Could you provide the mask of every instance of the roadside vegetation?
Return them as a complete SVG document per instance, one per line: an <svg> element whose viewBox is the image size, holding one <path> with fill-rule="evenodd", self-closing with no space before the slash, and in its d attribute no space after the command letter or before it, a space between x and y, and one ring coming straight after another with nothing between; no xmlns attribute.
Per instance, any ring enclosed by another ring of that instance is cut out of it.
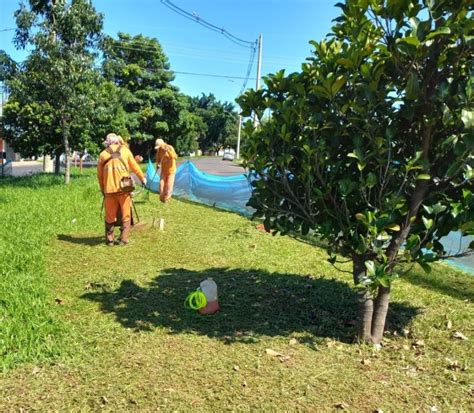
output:
<svg viewBox="0 0 474 413"><path fill-rule="evenodd" d="M338 272L326 261L326 252L310 244L256 230L256 223L239 216L179 200L163 207L152 193L149 201L136 203L143 225L132 232L130 247L107 247L102 242L101 202L92 169L81 176L77 175L65 189L61 177L41 175L0 181L0 253L2 257L0 284L0 351L3 374L0 378L0 410L105 410L114 411L155 409L180 410L249 410L273 408L331 410L344 407L351 411L453 409L470 411L473 407L472 357L474 283L472 277L442 264L434 265L431 275L415 269L406 277L397 281L381 348L354 343L357 297L350 274ZM210 275L218 284L222 311L214 316L202 317L183 308L184 297ZM154 217L165 217L164 232L149 225Z"/></svg>

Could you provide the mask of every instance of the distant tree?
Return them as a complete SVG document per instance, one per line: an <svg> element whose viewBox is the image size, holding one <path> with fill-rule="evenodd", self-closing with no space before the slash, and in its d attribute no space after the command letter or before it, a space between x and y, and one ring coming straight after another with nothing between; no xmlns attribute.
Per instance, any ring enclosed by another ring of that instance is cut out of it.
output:
<svg viewBox="0 0 474 413"><path fill-rule="evenodd" d="M359 334L363 341L377 343L382 339L392 283L406 264L418 263L429 273L430 263L448 256L439 240L453 230L466 234L474 234L473 162L474 158L472 59L473 41L472 4L462 0L395 1L348 0L340 6L342 13L328 38L313 44L315 51L301 72L285 76L283 71L267 77L263 90L247 92L239 101L245 116L255 111L260 120L265 111L271 110L271 119L255 129L250 121L246 126L248 141L245 151L247 166L258 173L262 179L255 181L251 204L265 220L265 227L285 234L290 231L311 232L327 241L332 264L337 263L336 252L353 262L353 280L360 289Z"/></svg>
<svg viewBox="0 0 474 413"><path fill-rule="evenodd" d="M81 152L86 151L91 154L97 154L103 149L102 144L107 134L113 131L126 137L128 136L126 125L125 111L122 106L121 95L121 90L113 83L104 79L98 72L90 83L82 83L80 92L88 98L89 106L82 106L83 112L83 116L76 116L71 125L71 135L76 137L74 146L74 150Z"/></svg>
<svg viewBox="0 0 474 413"><path fill-rule="evenodd" d="M181 152L188 152L195 149L197 137L195 119L188 111L188 100L171 82L175 78L167 58L158 40L141 35L133 36L120 32L117 39L107 38L104 42L104 57L103 68L104 76L122 90L122 102L125 113L126 127L131 138L131 142L146 147L145 151L151 149L156 138L161 137L175 146Z"/></svg>
<svg viewBox="0 0 474 413"><path fill-rule="evenodd" d="M201 129L199 139L199 146L204 151L218 151L223 148L229 146L235 146L237 138L237 129L238 115L232 103L218 101L213 94L207 95L203 94L199 97L195 97L191 99L191 111L202 118L206 127Z"/></svg>
<svg viewBox="0 0 474 413"><path fill-rule="evenodd" d="M199 148L198 143L198 139L200 132L206 127L201 117L187 110L183 110L180 112L179 119L175 132L175 136L177 136L175 143L175 148L178 154L183 155L187 155L192 152L194 152ZM189 98L183 96L186 100Z"/></svg>
<svg viewBox="0 0 474 413"><path fill-rule="evenodd" d="M64 145L60 114L54 106L49 102L42 100L42 95L36 93L41 71L40 67L35 67L28 58L15 75L6 82L9 92L8 99L4 109L5 136L13 143L15 150L25 156L35 156L39 154L55 154L58 161L55 166L59 172L59 157L64 151ZM111 131L126 132L124 112L119 97L120 91L113 83L105 81L99 73L90 73L90 80L83 79L76 89L78 100L71 100L69 110L75 109L74 116L68 121L69 137L69 146L71 151L97 153L106 134Z"/></svg>
<svg viewBox="0 0 474 413"><path fill-rule="evenodd" d="M0 49L0 82L4 82L12 78L15 74L17 69L17 65L15 61L4 51Z"/></svg>
<svg viewBox="0 0 474 413"><path fill-rule="evenodd" d="M44 152L54 152L58 158L60 153L66 153L65 184L70 182L70 155L75 146L80 146L80 136L71 136L71 128L74 123L81 123L78 119L84 117L95 93L85 93L84 84L93 85L94 74L93 65L96 48L100 39L102 26L102 16L96 12L89 0L30 0L26 3L22 3L15 14L17 24L16 43L20 48L33 47L31 53L16 75L8 83L10 94L5 110L5 125L7 133L15 149L25 154Z"/></svg>

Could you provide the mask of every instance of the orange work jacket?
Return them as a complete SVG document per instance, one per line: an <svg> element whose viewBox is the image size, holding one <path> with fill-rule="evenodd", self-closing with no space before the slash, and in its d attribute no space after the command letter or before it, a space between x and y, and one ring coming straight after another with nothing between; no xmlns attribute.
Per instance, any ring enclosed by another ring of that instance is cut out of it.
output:
<svg viewBox="0 0 474 413"><path fill-rule="evenodd" d="M176 171L176 163L177 155L174 149L171 145L166 144L158 149L156 153L156 162L158 166L161 166L162 174L166 175L167 174L174 174Z"/></svg>
<svg viewBox="0 0 474 413"><path fill-rule="evenodd" d="M97 172L97 176L100 187L103 193L106 194L121 193L120 182L123 177L130 176L130 170L136 174L142 182L144 179L144 175L134 158L131 152L127 147L115 144L109 147L114 151L118 151L120 148L121 159L112 159L112 155L106 150L102 151L99 157Z"/></svg>

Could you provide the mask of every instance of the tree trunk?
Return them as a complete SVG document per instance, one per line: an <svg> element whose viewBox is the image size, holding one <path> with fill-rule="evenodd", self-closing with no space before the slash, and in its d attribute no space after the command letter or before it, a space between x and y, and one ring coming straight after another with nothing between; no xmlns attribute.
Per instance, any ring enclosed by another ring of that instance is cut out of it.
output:
<svg viewBox="0 0 474 413"><path fill-rule="evenodd" d="M373 313L373 300L368 290L366 289L358 289L357 292L359 305L357 321L357 327L359 339L364 342L372 342L371 332L371 328ZM355 285L358 285L366 273L365 263L365 259L363 256L355 255L353 257L353 277Z"/></svg>
<svg viewBox="0 0 474 413"><path fill-rule="evenodd" d="M66 185L70 184L70 178L71 162L70 149L68 141L65 141L65 173L64 178L65 176L64 182Z"/></svg>
<svg viewBox="0 0 474 413"><path fill-rule="evenodd" d="M55 157L55 161L54 172L55 174L59 174L60 172L60 153L58 152L56 152Z"/></svg>
<svg viewBox="0 0 474 413"><path fill-rule="evenodd" d="M375 300L374 309L371 332L372 338L372 342L378 344L382 340L385 326L386 318L388 310L390 295L390 288L380 286L378 290L377 296Z"/></svg>
<svg viewBox="0 0 474 413"><path fill-rule="evenodd" d="M383 287L379 287L375 301L368 289L359 289L357 292L359 305L357 321L357 328L359 340L366 343L379 344L382 340L384 331L386 318L388 310L390 294L390 288ZM353 255L353 274L354 282L357 286L366 274L365 262L366 258L359 255Z"/></svg>
<svg viewBox="0 0 474 413"><path fill-rule="evenodd" d="M62 127L63 143L65 151L65 171L64 182L67 186L70 182L71 159L70 147L69 142L69 125L67 125L67 123L64 118L61 121Z"/></svg>

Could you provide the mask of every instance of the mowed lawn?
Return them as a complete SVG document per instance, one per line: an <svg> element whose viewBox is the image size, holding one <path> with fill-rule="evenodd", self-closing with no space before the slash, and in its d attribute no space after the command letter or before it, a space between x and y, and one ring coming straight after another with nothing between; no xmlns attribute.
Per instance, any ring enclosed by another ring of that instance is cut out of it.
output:
<svg viewBox="0 0 474 413"><path fill-rule="evenodd" d="M58 177L41 175L0 181L0 257L0 353L3 372L0 378L0 411L152 411L233 411L276 410L331 411L344 408L349 411L423 411L474 410L474 386L472 356L474 352L474 278L440 263L429 276L416 269L394 285L387 333L381 349L353 343L356 300L350 274L336 271L327 261L324 250L289 237L273 236L255 229L256 223L237 215L174 199L170 205L159 205L156 194L136 204L143 225L132 232L130 246L107 247L102 243L103 223L100 214L101 200L93 174L90 170L83 176L75 176L67 189ZM214 316L201 316L184 308L185 297L210 275L218 284L222 311ZM165 231L151 227L152 218L165 218Z"/></svg>

